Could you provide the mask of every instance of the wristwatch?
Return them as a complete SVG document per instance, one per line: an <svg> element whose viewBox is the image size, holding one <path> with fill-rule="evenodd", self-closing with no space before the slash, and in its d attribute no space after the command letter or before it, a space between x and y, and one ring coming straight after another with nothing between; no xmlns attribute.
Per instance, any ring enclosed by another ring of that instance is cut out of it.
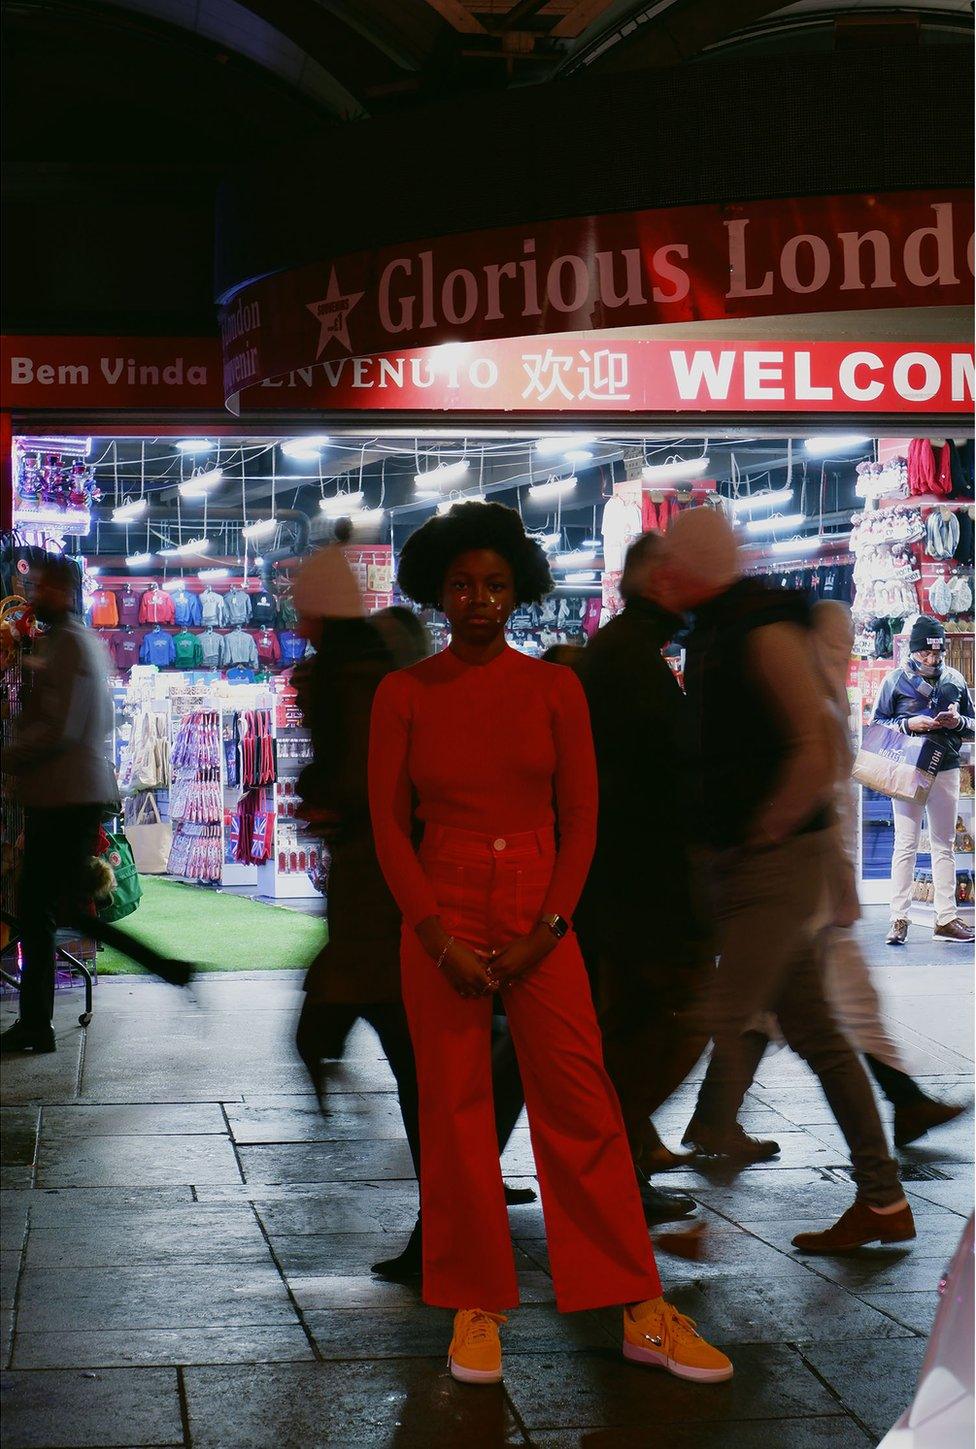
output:
<svg viewBox="0 0 976 1449"><path fill-rule="evenodd" d="M568 932L570 928L569 924L561 915L555 914L545 915L540 918L540 923L546 926L557 939L562 939Z"/></svg>

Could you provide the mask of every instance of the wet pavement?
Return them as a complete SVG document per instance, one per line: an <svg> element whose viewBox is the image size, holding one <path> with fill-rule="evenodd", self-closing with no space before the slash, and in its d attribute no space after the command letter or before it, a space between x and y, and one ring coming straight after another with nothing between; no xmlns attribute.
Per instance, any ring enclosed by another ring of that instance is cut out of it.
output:
<svg viewBox="0 0 976 1449"><path fill-rule="evenodd" d="M471 1389L454 1384L445 1370L450 1315L421 1307L413 1290L372 1279L369 1263L397 1251L413 1223L417 1199L388 1069L368 1028L357 1030L322 1117L291 1047L301 976L279 972L205 977L193 999L140 977L100 981L92 1026L79 1028L80 992L58 992L58 1053L4 1062L2 1284L4 1444L10 1449L118 1449L176 1445L210 1449L286 1449L533 1445L543 1449L632 1449L661 1441L671 1449L844 1449L875 1444L911 1397L937 1300L937 1283L972 1207L972 1120L969 1114L900 1154L919 1237L908 1249L867 1249L843 1259L803 1258L789 1244L798 1229L833 1219L853 1198L842 1143L815 1079L785 1051L767 1055L742 1118L748 1129L780 1140L781 1158L728 1180L712 1172L672 1172L662 1184L685 1188L699 1201L701 1257L676 1256L668 1225L654 1231L666 1291L736 1362L731 1384L699 1388L621 1361L617 1310L559 1317L555 1312L539 1204L510 1209L524 1304L505 1331L505 1386ZM919 1077L933 1093L968 1102L972 1083L972 965L967 952L918 941L893 963L867 931L893 1027ZM504 1160L508 1181L535 1180L524 1118ZM676 1146L696 1088L690 1082L657 1119L664 1136Z"/></svg>

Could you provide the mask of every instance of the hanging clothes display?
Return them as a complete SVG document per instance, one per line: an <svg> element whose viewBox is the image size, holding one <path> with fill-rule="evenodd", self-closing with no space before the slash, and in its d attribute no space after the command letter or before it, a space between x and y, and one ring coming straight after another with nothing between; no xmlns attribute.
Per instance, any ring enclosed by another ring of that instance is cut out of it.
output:
<svg viewBox="0 0 976 1449"><path fill-rule="evenodd" d="M242 787L249 788L273 783L277 776L276 746L273 734L271 712L266 709L247 711L236 716L236 734L238 749L239 777Z"/></svg>
<svg viewBox="0 0 976 1449"><path fill-rule="evenodd" d="M172 752L170 810L174 831L168 866L169 873L200 881L213 883L220 880L223 868L221 758L220 714L215 711L193 711L182 720Z"/></svg>

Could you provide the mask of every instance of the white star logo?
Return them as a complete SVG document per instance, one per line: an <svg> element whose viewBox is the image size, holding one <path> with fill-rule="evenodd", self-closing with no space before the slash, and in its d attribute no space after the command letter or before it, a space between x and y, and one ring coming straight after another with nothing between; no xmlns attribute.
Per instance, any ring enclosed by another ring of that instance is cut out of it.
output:
<svg viewBox="0 0 976 1449"><path fill-rule="evenodd" d="M348 314L365 294L361 293L342 294L338 283L335 268L332 268L326 298L305 305L319 323L321 328L316 355L316 360L320 357L330 341L334 338L350 353L352 348L348 327Z"/></svg>

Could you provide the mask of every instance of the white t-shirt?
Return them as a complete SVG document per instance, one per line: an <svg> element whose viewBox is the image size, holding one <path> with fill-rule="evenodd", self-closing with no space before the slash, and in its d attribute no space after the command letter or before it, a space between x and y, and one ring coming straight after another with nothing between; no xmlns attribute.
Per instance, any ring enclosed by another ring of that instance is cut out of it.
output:
<svg viewBox="0 0 976 1449"><path fill-rule="evenodd" d="M642 513L639 504L628 502L616 494L608 499L604 509L602 524L602 532L604 544L604 571L619 572L623 569L625 555L628 547L642 533Z"/></svg>

